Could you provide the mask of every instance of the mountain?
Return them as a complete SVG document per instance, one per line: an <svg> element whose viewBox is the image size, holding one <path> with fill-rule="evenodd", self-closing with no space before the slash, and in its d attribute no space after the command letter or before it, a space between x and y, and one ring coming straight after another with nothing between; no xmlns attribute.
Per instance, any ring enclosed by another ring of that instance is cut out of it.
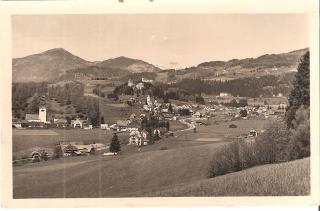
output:
<svg viewBox="0 0 320 211"><path fill-rule="evenodd" d="M41 53L28 56L21 58L17 58L12 61L13 82L26 82L33 81L37 82L44 81L48 81L56 78L66 73L67 70L84 67L91 65L91 63L74 55L62 48L55 48Z"/></svg>
<svg viewBox="0 0 320 211"><path fill-rule="evenodd" d="M133 73L152 72L156 72L162 69L143 61L124 57L119 57L102 61L90 62L74 55L62 48L55 48L41 53L28 56L21 58L16 58L12 60L13 82L27 82L32 81L36 82L58 80L65 78L74 78L74 73L78 72L89 76L90 77L117 76L122 77L127 74Z"/></svg>
<svg viewBox="0 0 320 211"><path fill-rule="evenodd" d="M188 78L196 79L215 80L231 80L239 78L256 77L260 77L266 75L281 75L286 73L295 72L299 63L301 56L309 49L307 48L286 53L278 54L267 54L256 58L234 59L227 61L213 61L205 62L193 67L173 71L163 70L156 66L141 60L129 58L123 56L102 61L91 62L74 55L62 48L55 48L41 53L28 56L21 58L12 59L13 78L13 82L25 82L34 81L36 82L69 79L74 79L80 75L86 78L110 78L117 79L129 77L139 76L147 73L152 74L152 79L163 82L173 82Z"/></svg>
<svg viewBox="0 0 320 211"><path fill-rule="evenodd" d="M119 69L126 70L132 73L151 72L156 72L160 70L162 70L161 69L153 65L148 63L141 60L129 58L123 56L111 59L109 59L98 63L95 65L102 67L106 67L115 69Z"/></svg>

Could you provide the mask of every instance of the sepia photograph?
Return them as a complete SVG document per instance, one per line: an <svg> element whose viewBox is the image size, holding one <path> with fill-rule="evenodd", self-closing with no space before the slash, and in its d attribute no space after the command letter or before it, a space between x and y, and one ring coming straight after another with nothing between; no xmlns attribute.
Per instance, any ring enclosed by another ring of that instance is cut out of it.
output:
<svg viewBox="0 0 320 211"><path fill-rule="evenodd" d="M308 14L295 14L101 14L15 15L11 16L12 40L12 163L13 199L48 198L180 197L237 196L310 196L310 66Z"/></svg>
<svg viewBox="0 0 320 211"><path fill-rule="evenodd" d="M239 4L239 0L217 1L186 1L183 5L174 0L116 1L78 1L23 2L7 1L0 5L0 43L4 53L0 55L1 83L1 166L2 207L28 208L143 207L181 207L272 205L318 205L320 193L319 96L319 29L315 27L319 22L319 3L314 1L285 0L275 8L273 2L244 0L248 4Z"/></svg>

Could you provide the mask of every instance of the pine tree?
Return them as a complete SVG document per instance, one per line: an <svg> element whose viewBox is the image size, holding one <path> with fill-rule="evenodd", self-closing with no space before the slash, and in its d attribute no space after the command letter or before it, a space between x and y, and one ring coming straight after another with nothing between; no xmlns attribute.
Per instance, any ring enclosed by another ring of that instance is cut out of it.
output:
<svg viewBox="0 0 320 211"><path fill-rule="evenodd" d="M295 118L296 111L302 106L309 107L310 103L310 63L309 58L310 60L309 52L307 52L303 57L298 67L298 71L296 74L293 84L294 87L290 94L289 99L289 106L287 109L286 114L286 118L287 126L290 128L294 127L293 126L293 121Z"/></svg>
<svg viewBox="0 0 320 211"><path fill-rule="evenodd" d="M171 103L170 102L168 110L171 114L173 111L173 109Z"/></svg>
<svg viewBox="0 0 320 211"><path fill-rule="evenodd" d="M110 148L109 147L110 152L114 153L114 155L121 150L120 142L119 142L118 137L115 132L114 135L111 141Z"/></svg>

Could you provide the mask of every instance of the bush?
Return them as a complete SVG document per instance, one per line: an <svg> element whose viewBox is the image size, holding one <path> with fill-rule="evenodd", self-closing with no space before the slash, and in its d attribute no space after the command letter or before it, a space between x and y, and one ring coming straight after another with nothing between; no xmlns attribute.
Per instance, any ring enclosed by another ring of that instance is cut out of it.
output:
<svg viewBox="0 0 320 211"><path fill-rule="evenodd" d="M209 173L209 177L213 177L241 170L241 166L239 154L239 142L232 142L232 143L222 146L221 149L216 152L213 156L212 160L210 164Z"/></svg>
<svg viewBox="0 0 320 211"><path fill-rule="evenodd" d="M290 159L289 152L290 134L289 130L284 122L273 122L269 124L268 124L264 133L257 137L256 142L256 148L259 160L258 163L263 164L272 163L291 160Z"/></svg>
<svg viewBox="0 0 320 211"><path fill-rule="evenodd" d="M295 159L299 159L305 157L310 156L310 119L309 108L301 107L296 111L295 119L292 121L293 129L290 130L291 134L290 141L290 156L291 160Z"/></svg>
<svg viewBox="0 0 320 211"><path fill-rule="evenodd" d="M237 125L233 124L231 124L230 123L229 128L237 128Z"/></svg>

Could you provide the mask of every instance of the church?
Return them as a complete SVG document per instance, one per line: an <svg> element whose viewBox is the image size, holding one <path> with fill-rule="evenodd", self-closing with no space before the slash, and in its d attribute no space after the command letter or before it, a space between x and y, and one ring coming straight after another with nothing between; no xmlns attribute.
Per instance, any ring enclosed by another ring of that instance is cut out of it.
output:
<svg viewBox="0 0 320 211"><path fill-rule="evenodd" d="M39 113L37 114L26 114L25 119L26 121L31 122L41 122L45 123L47 120L47 111L45 106L40 106L39 109Z"/></svg>

